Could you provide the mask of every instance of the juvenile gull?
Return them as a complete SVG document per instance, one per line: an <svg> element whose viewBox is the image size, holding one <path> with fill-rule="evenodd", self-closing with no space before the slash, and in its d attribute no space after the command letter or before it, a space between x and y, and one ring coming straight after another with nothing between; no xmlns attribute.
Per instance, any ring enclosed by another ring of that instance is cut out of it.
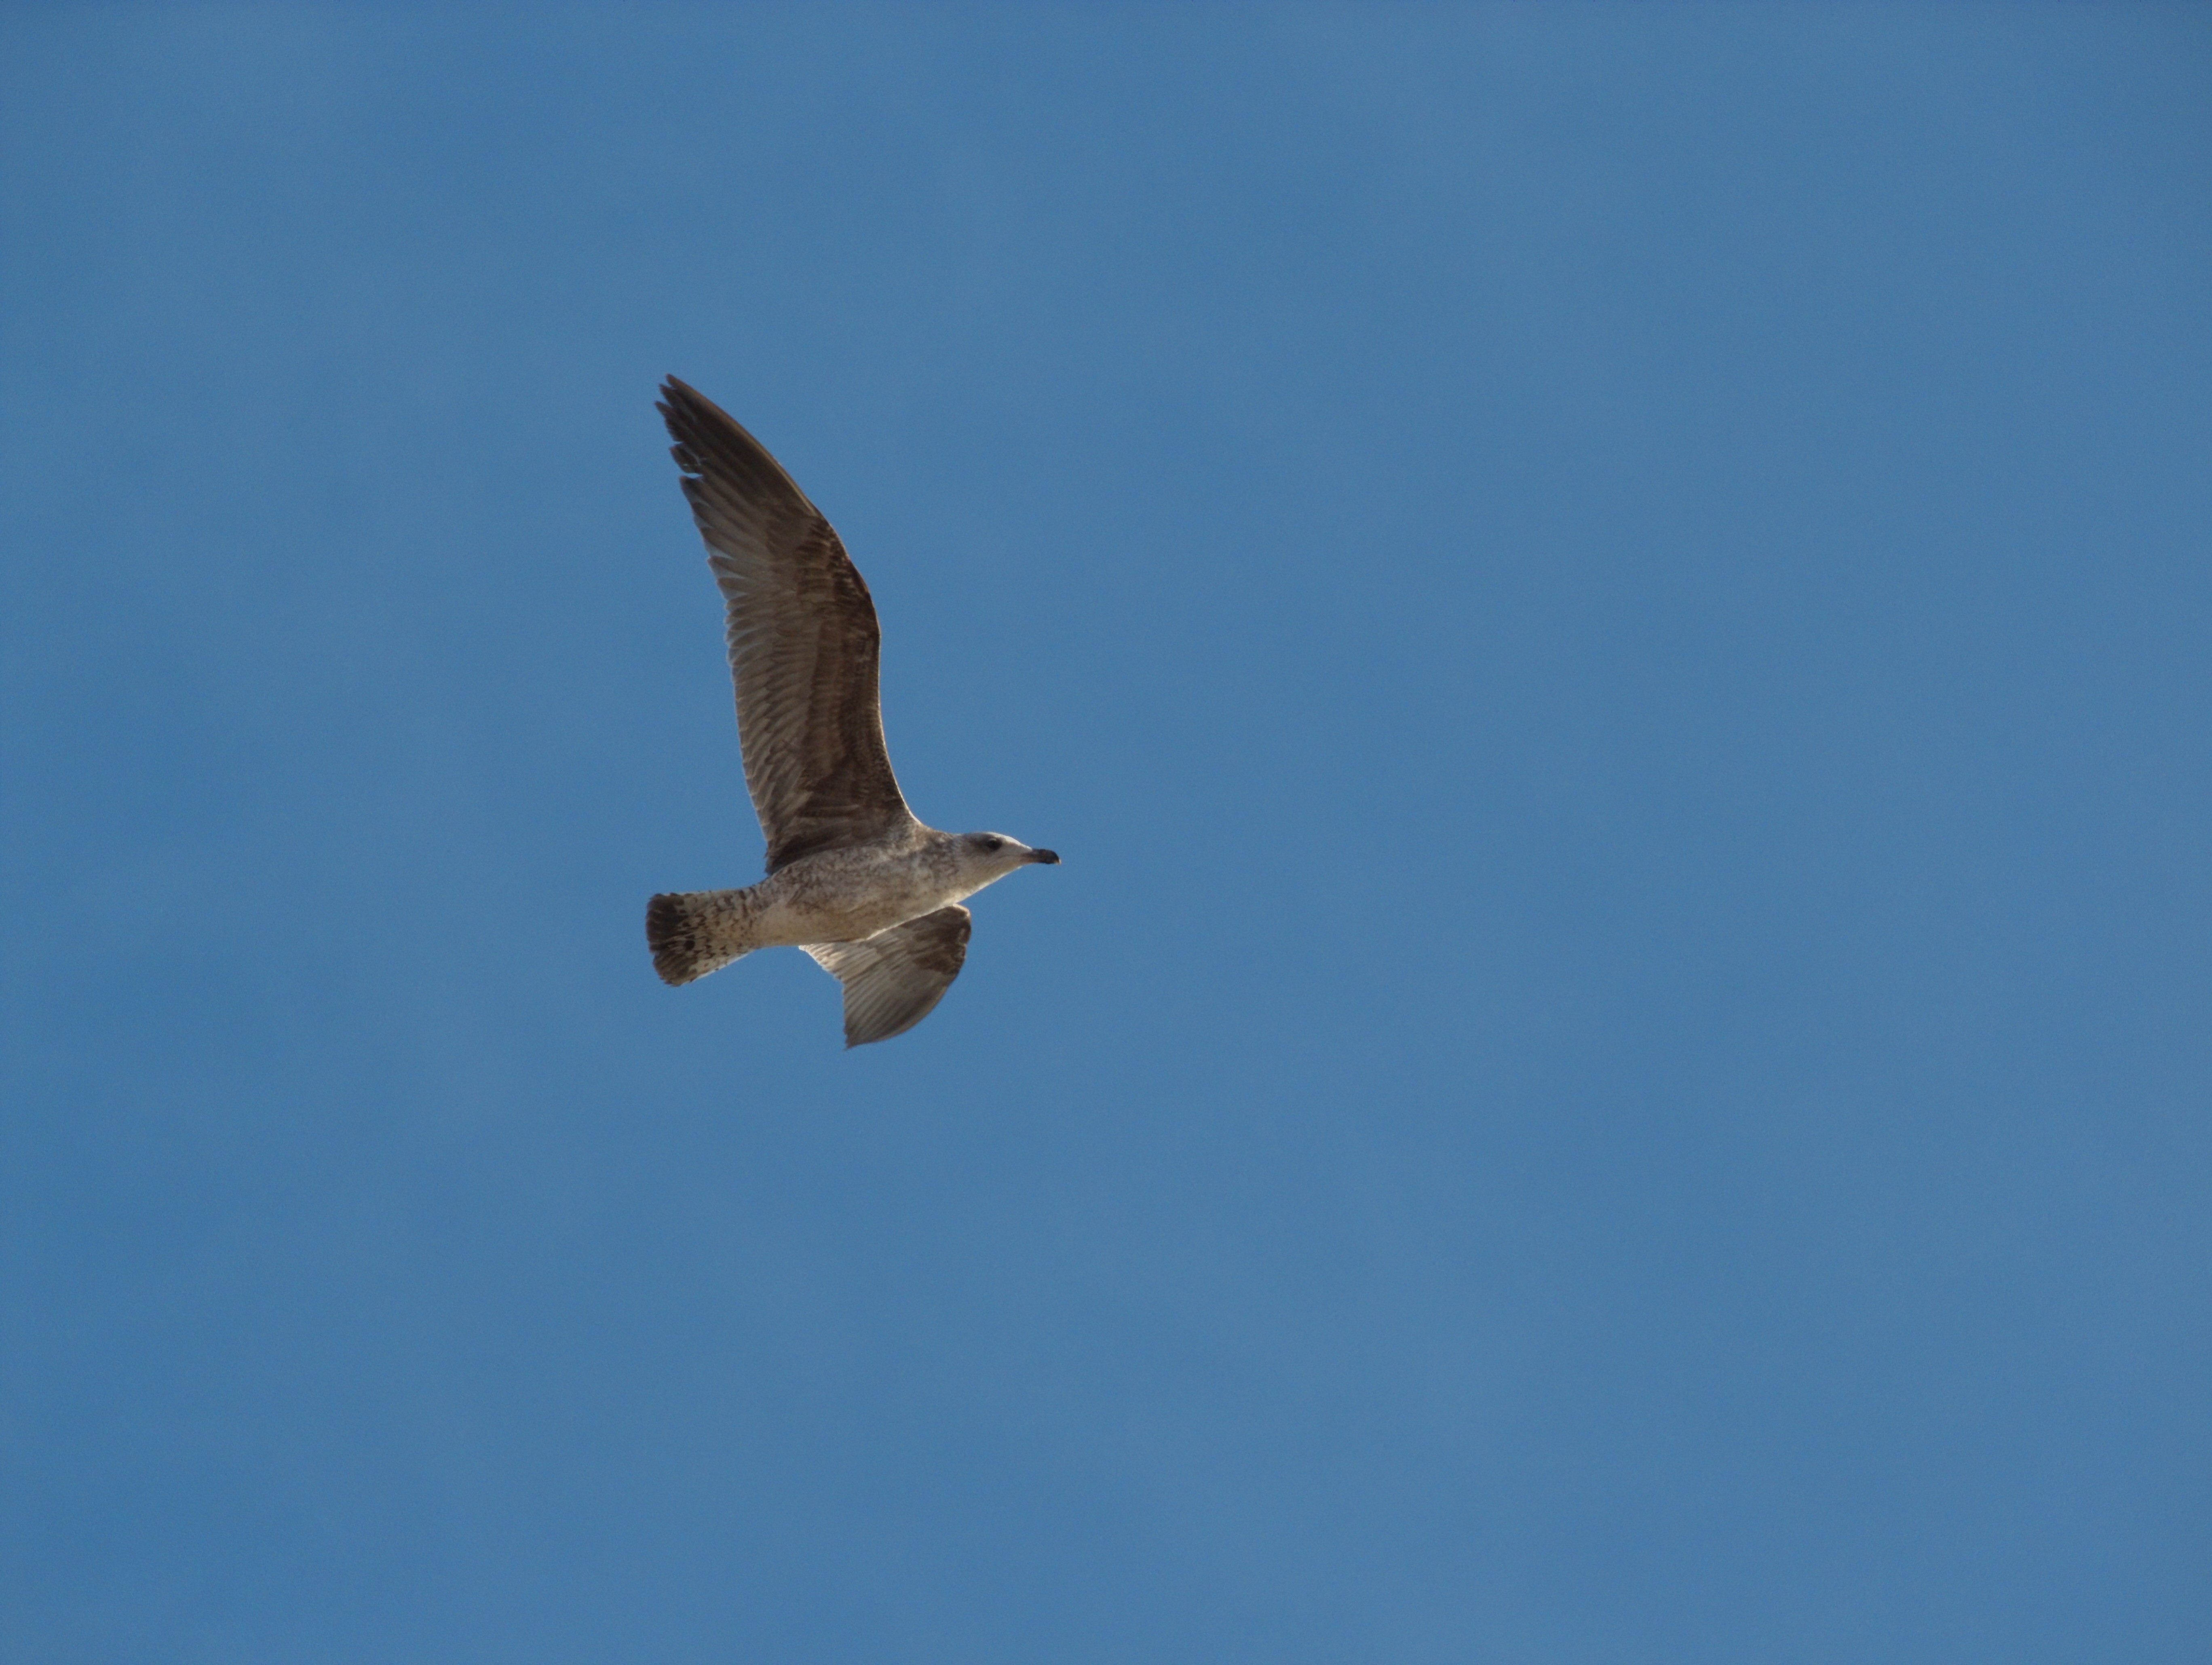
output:
<svg viewBox="0 0 2212 1665"><path fill-rule="evenodd" d="M767 845L767 879L748 888L653 896L646 930L657 973L672 986L693 981L757 948L800 947L842 984L847 1046L887 1039L915 1026L933 1009L963 967L972 916L958 902L1024 864L1059 863L1057 855L992 832L953 835L923 826L905 803L888 760L878 705L879 629L868 590L827 520L757 439L713 403L672 376L659 403L690 504L726 607L726 641L745 775Z"/></svg>

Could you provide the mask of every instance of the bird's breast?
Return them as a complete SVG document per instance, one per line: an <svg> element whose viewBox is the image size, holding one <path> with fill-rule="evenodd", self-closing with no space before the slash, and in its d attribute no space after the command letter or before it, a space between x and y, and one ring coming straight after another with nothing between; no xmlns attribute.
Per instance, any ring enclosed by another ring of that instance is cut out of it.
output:
<svg viewBox="0 0 2212 1665"><path fill-rule="evenodd" d="M757 888L766 904L762 923L777 942L787 944L857 940L931 911L956 899L958 890L946 863L931 859L932 851L864 849L819 852L781 869Z"/></svg>

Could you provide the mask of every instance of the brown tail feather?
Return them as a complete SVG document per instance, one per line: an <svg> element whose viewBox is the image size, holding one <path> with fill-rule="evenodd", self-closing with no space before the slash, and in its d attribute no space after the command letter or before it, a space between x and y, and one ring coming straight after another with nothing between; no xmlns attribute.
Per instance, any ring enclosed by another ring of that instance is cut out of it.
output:
<svg viewBox="0 0 2212 1665"><path fill-rule="evenodd" d="M741 911L732 903L736 892L658 893L649 899L646 922L647 936L656 973L671 986L684 984L723 966L750 950L744 940Z"/></svg>

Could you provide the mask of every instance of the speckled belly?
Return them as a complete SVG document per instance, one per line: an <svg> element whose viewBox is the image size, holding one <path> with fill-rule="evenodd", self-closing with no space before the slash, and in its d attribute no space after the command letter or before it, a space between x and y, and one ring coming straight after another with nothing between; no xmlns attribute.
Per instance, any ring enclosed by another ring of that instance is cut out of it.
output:
<svg viewBox="0 0 2212 1665"><path fill-rule="evenodd" d="M957 898L957 888L928 861L908 854L884 856L862 851L833 851L805 859L777 873L757 888L765 905L755 925L763 946L858 940L932 911Z"/></svg>

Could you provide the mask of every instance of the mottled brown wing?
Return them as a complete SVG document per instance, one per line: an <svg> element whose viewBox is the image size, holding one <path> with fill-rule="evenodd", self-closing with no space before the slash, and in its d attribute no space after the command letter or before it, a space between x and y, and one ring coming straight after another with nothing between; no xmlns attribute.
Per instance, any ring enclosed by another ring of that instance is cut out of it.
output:
<svg viewBox="0 0 2212 1665"><path fill-rule="evenodd" d="M869 841L914 822L888 761L878 705L879 631L870 594L829 523L762 445L713 403L672 376L660 403L686 493L726 606L726 639L745 774L767 844L769 873L814 851Z"/></svg>
<svg viewBox="0 0 2212 1665"><path fill-rule="evenodd" d="M915 1026L933 1009L962 968L971 928L971 915L966 908L953 904L857 941L805 945L805 950L843 984L846 1043L848 1048L891 1038Z"/></svg>

